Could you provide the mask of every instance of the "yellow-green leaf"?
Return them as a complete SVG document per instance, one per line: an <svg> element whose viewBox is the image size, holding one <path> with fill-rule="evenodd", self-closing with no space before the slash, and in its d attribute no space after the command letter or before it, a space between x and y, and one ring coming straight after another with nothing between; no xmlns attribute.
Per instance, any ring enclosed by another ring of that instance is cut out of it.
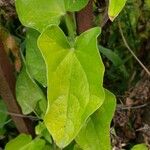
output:
<svg viewBox="0 0 150 150"><path fill-rule="evenodd" d="M112 93L107 90L105 90L105 100L103 104L88 120L80 131L76 138L76 141L80 147L84 150L111 150L110 135L110 125L115 109L116 104L115 97Z"/></svg>
<svg viewBox="0 0 150 150"><path fill-rule="evenodd" d="M110 20L113 21L118 15L121 11L125 5L127 0L109 0L109 4L108 13Z"/></svg>
<svg viewBox="0 0 150 150"><path fill-rule="evenodd" d="M75 138L83 124L89 116L101 106L103 102L104 98L103 84L104 66L98 51L97 44L97 37L100 32L100 28L93 28L85 32L78 37L77 37L73 47L71 47L66 37L61 29L57 26L54 25L47 28L40 36L38 41L38 45L44 57L46 64L47 68L48 94L48 107L47 112L44 119L45 124L52 136L57 145L62 148L66 146Z"/></svg>
<svg viewBox="0 0 150 150"><path fill-rule="evenodd" d="M5 147L5 150L38 150L36 149L40 150L44 150L45 146L45 141L41 139L37 138L33 140L32 139L30 135L22 134L20 134L20 135L13 139L8 142Z"/></svg>
<svg viewBox="0 0 150 150"><path fill-rule="evenodd" d="M16 9L20 20L22 24L28 27L30 27L38 30L41 31L47 26L51 24L56 24L58 25L62 16L66 14L67 11L71 11L71 12L80 10L81 9L87 4L88 0L16 0Z"/></svg>

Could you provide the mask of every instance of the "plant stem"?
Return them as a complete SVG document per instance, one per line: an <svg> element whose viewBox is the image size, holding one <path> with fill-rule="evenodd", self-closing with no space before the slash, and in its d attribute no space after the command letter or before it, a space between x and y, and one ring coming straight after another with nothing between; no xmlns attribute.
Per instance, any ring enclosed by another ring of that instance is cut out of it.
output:
<svg viewBox="0 0 150 150"><path fill-rule="evenodd" d="M150 77L150 72L144 65L137 57L132 50L128 44L124 36L121 26L120 22L118 22L120 32L124 43L126 47L137 61L140 65L145 71Z"/></svg>
<svg viewBox="0 0 150 150"><path fill-rule="evenodd" d="M71 47L73 47L76 33L76 25L75 20L73 14L69 13L68 12L65 16L65 20L68 32L68 36L70 37L68 37L70 42Z"/></svg>

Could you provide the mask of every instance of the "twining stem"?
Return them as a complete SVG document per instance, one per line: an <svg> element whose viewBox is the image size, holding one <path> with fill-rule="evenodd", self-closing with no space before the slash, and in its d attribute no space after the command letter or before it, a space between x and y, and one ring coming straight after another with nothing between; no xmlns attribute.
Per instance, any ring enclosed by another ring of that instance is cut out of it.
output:
<svg viewBox="0 0 150 150"><path fill-rule="evenodd" d="M76 34L76 26L74 14L70 13L67 13L65 16L65 21L68 32L68 38L70 42L71 47L75 46L74 45L75 38Z"/></svg>
<svg viewBox="0 0 150 150"><path fill-rule="evenodd" d="M128 44L124 36L121 26L120 22L118 22L118 24L120 32L121 35L124 43L126 47L132 55L137 61L140 65L145 71L150 77L150 72L144 65L137 57L132 50Z"/></svg>
<svg viewBox="0 0 150 150"><path fill-rule="evenodd" d="M35 116L29 116L21 114L11 112L5 111L0 110L0 112L5 114L17 117L26 118L28 118L32 120L41 120Z"/></svg>

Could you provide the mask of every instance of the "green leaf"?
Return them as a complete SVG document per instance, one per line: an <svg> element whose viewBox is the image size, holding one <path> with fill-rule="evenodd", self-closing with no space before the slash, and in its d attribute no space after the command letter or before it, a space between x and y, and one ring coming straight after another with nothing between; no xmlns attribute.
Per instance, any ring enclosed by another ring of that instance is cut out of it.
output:
<svg viewBox="0 0 150 150"><path fill-rule="evenodd" d="M119 14L125 5L127 0L109 0L109 4L108 13L110 20L113 21Z"/></svg>
<svg viewBox="0 0 150 150"><path fill-rule="evenodd" d="M118 67L125 77L128 77L128 73L125 66L123 61L116 53L111 50L104 47L100 45L99 44L99 49L101 53L105 56L112 62L115 67Z"/></svg>
<svg viewBox="0 0 150 150"><path fill-rule="evenodd" d="M106 90L105 91L105 100L103 104L89 119L80 131L76 138L76 141L80 147L84 150L100 150L98 149L105 150L111 150L110 135L110 125L112 118L114 114L116 104L115 97L112 93Z"/></svg>
<svg viewBox="0 0 150 150"><path fill-rule="evenodd" d="M115 66L119 66L123 64L123 62L119 56L111 50L103 47L104 46L99 46L99 48L100 52L108 58L114 65Z"/></svg>
<svg viewBox="0 0 150 150"><path fill-rule="evenodd" d="M30 27L38 30L41 31L47 26L51 24L55 24L58 25L60 21L60 18L65 15L67 11L77 11L81 9L87 4L88 0L48 0L16 0L16 9L19 16L19 18L22 24L28 27Z"/></svg>
<svg viewBox="0 0 150 150"><path fill-rule="evenodd" d="M138 144L134 146L131 150L148 150L148 146L147 148L146 144Z"/></svg>
<svg viewBox="0 0 150 150"><path fill-rule="evenodd" d="M41 53L37 46L37 39L39 35L39 31L38 33L37 31L32 29L28 29L27 31L26 42L26 65L30 74L32 77L32 78L36 80L44 86L48 85L47 84L46 77L46 66Z"/></svg>
<svg viewBox="0 0 150 150"><path fill-rule="evenodd" d="M14 139L13 139L6 144L5 149L6 150L43 150L45 146L45 141L41 139L37 138L33 140L32 139L30 135L21 134L18 136Z"/></svg>
<svg viewBox="0 0 150 150"><path fill-rule="evenodd" d="M76 144L73 149L74 150L83 150Z"/></svg>
<svg viewBox="0 0 150 150"><path fill-rule="evenodd" d="M52 143L52 140L50 135L46 127L43 122L38 122L40 123L36 126L35 130L37 135L43 136L49 143Z"/></svg>
<svg viewBox="0 0 150 150"><path fill-rule="evenodd" d="M65 6L66 11L70 11L70 12L82 10L81 9L86 6L89 0L64 0Z"/></svg>
<svg viewBox="0 0 150 150"><path fill-rule="evenodd" d="M16 85L16 94L17 100L22 109L23 114L28 114L34 111L38 102L42 100L42 101L46 101L45 98L45 97L41 90L37 85L32 79L26 71L26 69L24 66L21 72L18 77Z"/></svg>
<svg viewBox="0 0 150 150"><path fill-rule="evenodd" d="M48 107L46 115L44 119L46 126L54 139L57 145L62 148L66 146L73 140L88 117L102 105L104 98L103 84L104 66L98 51L97 44L97 37L100 32L100 28L94 28L87 31L80 35L76 40L74 44L74 47L70 47L69 43L66 37L61 29L57 26L54 25L47 28L40 36L38 41L38 45L43 54L47 66L48 88Z"/></svg>

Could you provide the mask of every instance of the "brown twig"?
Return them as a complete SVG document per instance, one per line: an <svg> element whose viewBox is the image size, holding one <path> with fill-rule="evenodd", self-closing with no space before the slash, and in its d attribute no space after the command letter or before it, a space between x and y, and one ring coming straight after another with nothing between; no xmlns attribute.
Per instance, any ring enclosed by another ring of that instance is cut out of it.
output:
<svg viewBox="0 0 150 150"><path fill-rule="evenodd" d="M139 109L147 106L149 104L147 103L145 104L144 104L136 106L117 106L117 109L125 110L130 109Z"/></svg>
<svg viewBox="0 0 150 150"><path fill-rule="evenodd" d="M17 117L28 118L32 120L40 120L38 117L29 115L29 116L21 114L14 113L12 112L4 111L0 110L0 112L5 114Z"/></svg>

